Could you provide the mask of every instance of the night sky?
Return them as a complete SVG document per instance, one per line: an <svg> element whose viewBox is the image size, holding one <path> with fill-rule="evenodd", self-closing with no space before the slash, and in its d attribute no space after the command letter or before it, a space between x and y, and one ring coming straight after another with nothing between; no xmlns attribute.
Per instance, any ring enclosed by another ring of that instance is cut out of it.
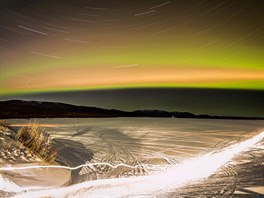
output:
<svg viewBox="0 0 264 198"><path fill-rule="evenodd" d="M140 108L157 108L167 110L184 110L196 113L203 113L233 115L262 115L260 102L263 98L264 22L264 0L258 0L147 0L52 0L0 0L1 9L0 40L1 45L0 80L0 100L19 98L20 99L58 101L84 105L129 110ZM198 98L195 102L191 98Z"/></svg>

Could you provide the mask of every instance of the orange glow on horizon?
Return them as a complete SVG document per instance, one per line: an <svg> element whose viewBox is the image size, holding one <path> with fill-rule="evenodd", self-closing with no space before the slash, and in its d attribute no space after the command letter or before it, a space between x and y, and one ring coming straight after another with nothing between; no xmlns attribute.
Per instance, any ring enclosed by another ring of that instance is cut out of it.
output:
<svg viewBox="0 0 264 198"><path fill-rule="evenodd" d="M170 84L179 83L183 84L194 83L210 83L231 81L232 82L247 80L248 81L256 81L262 79L262 74L257 71L242 69L219 69L219 70L208 68L193 68L153 67L150 71L147 67L143 67L135 65L131 66L123 67L91 67L93 68L85 67L76 68L78 67L56 68L50 68L40 73L31 73L30 77L26 78L17 76L10 76L5 83L4 86L12 90L21 90L42 89L40 88L48 89L68 87L83 87L94 86L92 87L101 86L105 86L135 84L163 84L161 83Z"/></svg>

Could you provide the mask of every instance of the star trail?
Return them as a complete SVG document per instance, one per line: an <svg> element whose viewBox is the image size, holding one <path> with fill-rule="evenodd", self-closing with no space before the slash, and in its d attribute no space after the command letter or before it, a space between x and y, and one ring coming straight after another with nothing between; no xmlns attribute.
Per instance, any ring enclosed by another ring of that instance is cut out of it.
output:
<svg viewBox="0 0 264 198"><path fill-rule="evenodd" d="M2 99L22 98L51 100L81 104L92 104L99 106L128 109L151 107L167 109L178 107L172 104L166 104L166 95L160 96L156 104L152 106L147 105L148 97L141 102L142 107L128 101L131 97L136 101L134 92L119 91L132 97L120 96L114 97L115 90L135 90L144 89L147 93L142 95L148 96L155 92L159 94L161 89L169 89L170 94L180 105L181 101L176 98L181 91L175 89L190 89L190 93L184 92L183 101L187 101L189 96L204 94L204 92L195 90L207 89L234 90L236 99L231 99L226 94L232 92L219 91L225 105L245 104L242 98L247 98L250 104L244 114L262 114L258 109L259 103L263 89L264 31L263 25L264 2L260 0L194 0L178 1L154 0L150 1L92 0L63 0L54 1L40 0L2 0L0 4L1 8L0 69L0 90ZM108 98L114 105L107 105L103 102L99 103L94 102L95 96L91 98L86 98L96 91L110 94ZM208 104L215 100L214 93L205 91L208 99L203 97L203 101ZM255 91L256 98L250 99L247 91ZM65 96L66 91L71 99L75 97L76 101L69 101ZM77 99L74 94L79 97L81 92L83 100ZM185 108L192 105L186 103ZM54 93L64 93L58 95Z"/></svg>
<svg viewBox="0 0 264 198"><path fill-rule="evenodd" d="M68 90L85 90L106 88L147 87L175 87L210 88L263 89L263 1L236 0L214 1L205 0L169 1L164 0L142 1L121 1L117 0L103 1L68 1L35 1L15 0L13 1L1 1L1 83L1 90L2 94L27 93ZM31 79L30 84L27 79Z"/></svg>

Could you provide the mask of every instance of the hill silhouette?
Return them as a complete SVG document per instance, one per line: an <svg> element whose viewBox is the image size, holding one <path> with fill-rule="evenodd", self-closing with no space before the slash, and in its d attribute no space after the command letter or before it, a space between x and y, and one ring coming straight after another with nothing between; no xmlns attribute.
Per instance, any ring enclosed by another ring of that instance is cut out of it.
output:
<svg viewBox="0 0 264 198"><path fill-rule="evenodd" d="M214 119L264 119L261 117L250 117L228 116L223 116L201 115L196 115L189 112L184 112L172 111L172 112L160 110L138 110L130 112L113 109L106 109L94 107L80 106L62 103L52 102L29 101L17 100L10 100L6 101L0 101L0 119L19 118L87 118L120 117L163 117L186 118L191 118Z"/></svg>

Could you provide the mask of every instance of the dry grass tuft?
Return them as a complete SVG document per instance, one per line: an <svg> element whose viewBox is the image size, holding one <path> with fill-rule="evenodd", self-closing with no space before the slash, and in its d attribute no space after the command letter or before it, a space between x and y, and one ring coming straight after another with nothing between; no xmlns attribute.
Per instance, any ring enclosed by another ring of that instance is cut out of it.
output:
<svg viewBox="0 0 264 198"><path fill-rule="evenodd" d="M6 128L10 129L10 124L4 120L0 120L0 126Z"/></svg>
<svg viewBox="0 0 264 198"><path fill-rule="evenodd" d="M37 124L30 124L29 126L25 126L20 128L16 136L16 140L24 146L29 149L29 151L40 158L45 162L51 163L55 161L56 155L56 151L52 146L51 141L52 139L49 134L45 132L40 130Z"/></svg>

